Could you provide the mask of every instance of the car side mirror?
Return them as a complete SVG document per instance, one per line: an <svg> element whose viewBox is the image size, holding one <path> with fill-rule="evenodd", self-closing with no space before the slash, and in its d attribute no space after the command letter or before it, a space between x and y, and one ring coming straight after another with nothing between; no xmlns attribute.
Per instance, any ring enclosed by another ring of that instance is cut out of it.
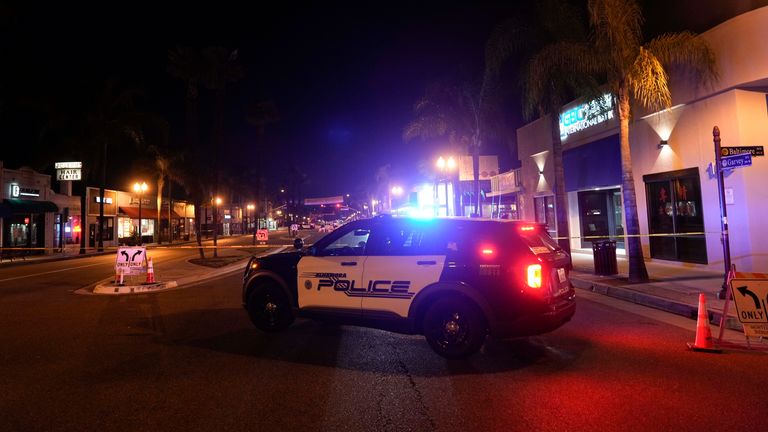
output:
<svg viewBox="0 0 768 432"><path fill-rule="evenodd" d="M315 256L317 251L315 247L313 246L307 249L307 255L311 256Z"/></svg>
<svg viewBox="0 0 768 432"><path fill-rule="evenodd" d="M303 248L304 246L304 242L302 238L296 238L293 244L295 249L299 250Z"/></svg>

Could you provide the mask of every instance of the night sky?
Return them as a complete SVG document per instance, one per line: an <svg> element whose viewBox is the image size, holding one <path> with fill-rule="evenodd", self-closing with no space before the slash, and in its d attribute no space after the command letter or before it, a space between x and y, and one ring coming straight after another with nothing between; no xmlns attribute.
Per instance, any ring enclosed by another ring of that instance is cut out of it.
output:
<svg viewBox="0 0 768 432"><path fill-rule="evenodd" d="M171 147L180 145L184 132L184 86L166 73L167 51L177 45L237 47L247 77L228 88L225 148L232 170L255 162L255 129L245 121L244 106L251 99L275 100L282 121L267 128L268 159L267 172L274 187L280 184L293 165L310 176L305 195L321 196L354 192L357 186L372 178L378 167L391 163L393 177L415 182L414 172L420 159L430 160L442 149L402 143L402 127L411 119L413 103L422 95L426 84L461 66L475 67L482 62L483 44L492 26L505 18L528 10L530 2L442 2L318 2L308 6L285 2L244 4L216 2L197 9L189 2L160 6L158 2L104 2L92 5L61 4L44 6L31 2L18 2L17 6L3 2L0 33L4 68L0 73L0 126L3 130L2 159L9 168L36 164L35 150L65 154L67 149L39 149L40 114L19 107L17 100L56 98L75 108L109 76L144 90L142 109L162 115L171 123ZM686 28L701 32L737 12L765 5L768 1L666 1L642 0L647 22L646 36ZM516 163L503 143L493 143L483 153L500 155L503 170ZM210 93L202 92L200 118L203 135L212 121ZM124 153L115 177L130 176L131 154ZM508 107L510 124L522 126L518 102L514 101ZM122 187L123 178L113 178L112 187Z"/></svg>

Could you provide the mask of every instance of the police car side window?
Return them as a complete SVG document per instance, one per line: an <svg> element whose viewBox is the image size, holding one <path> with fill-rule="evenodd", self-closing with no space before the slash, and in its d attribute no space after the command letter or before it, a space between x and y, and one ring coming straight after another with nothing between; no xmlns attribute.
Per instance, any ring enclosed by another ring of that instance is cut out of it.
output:
<svg viewBox="0 0 768 432"><path fill-rule="evenodd" d="M366 251L368 239L370 233L369 229L360 228L356 229L352 229L345 233L334 241L318 251L318 256L357 256L364 255Z"/></svg>
<svg viewBox="0 0 768 432"><path fill-rule="evenodd" d="M414 224L405 224L401 225L388 227L381 236L377 236L376 249L370 253L376 255L394 256L423 255L441 255L446 253L448 243L439 235L439 231L433 226Z"/></svg>

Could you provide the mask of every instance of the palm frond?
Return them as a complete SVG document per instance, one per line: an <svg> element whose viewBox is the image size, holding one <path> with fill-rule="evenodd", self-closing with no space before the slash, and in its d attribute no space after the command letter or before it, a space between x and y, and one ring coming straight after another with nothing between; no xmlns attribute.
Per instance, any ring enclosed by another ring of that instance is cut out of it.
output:
<svg viewBox="0 0 768 432"><path fill-rule="evenodd" d="M671 106L671 96L668 84L668 77L661 62L648 50L641 47L638 55L627 76L629 86L633 93L635 100L645 107L653 109L668 108Z"/></svg>
<svg viewBox="0 0 768 432"><path fill-rule="evenodd" d="M542 115L556 111L564 104L580 93L597 87L594 76L600 73L602 67L601 60L587 44L567 41L563 41L548 45L531 58L525 69L523 81L523 108L524 114L528 119L537 114Z"/></svg>
<svg viewBox="0 0 768 432"><path fill-rule="evenodd" d="M646 45L647 50L651 52L664 66L680 66L693 73L696 80L709 85L718 79L718 73L715 55L708 42L691 32L685 31L683 32L664 34L653 39Z"/></svg>
<svg viewBox="0 0 768 432"><path fill-rule="evenodd" d="M622 69L630 66L634 60L642 40L642 32L643 14L636 0L589 0L588 5L589 17L593 33L592 36L599 51L611 58L614 68Z"/></svg>

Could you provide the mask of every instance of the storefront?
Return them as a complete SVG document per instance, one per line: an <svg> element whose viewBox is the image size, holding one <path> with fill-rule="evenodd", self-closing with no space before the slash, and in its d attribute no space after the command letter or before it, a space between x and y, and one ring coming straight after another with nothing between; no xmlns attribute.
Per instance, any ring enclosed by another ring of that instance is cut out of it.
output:
<svg viewBox="0 0 768 432"><path fill-rule="evenodd" d="M515 220L520 219L519 211L518 194L520 191L519 173L516 169L508 172L502 173L491 177L491 192L486 195L486 198L491 200L491 211L488 217L499 219L510 219Z"/></svg>
<svg viewBox="0 0 768 432"><path fill-rule="evenodd" d="M762 239L768 231L768 219L764 215L768 199L768 168L763 149L768 127L768 46L754 44L754 40L763 40L768 26L768 6L735 17L702 34L712 47L720 65L720 78L713 86L705 88L681 75L671 73L672 108L658 112L646 112L634 106L629 136L638 219L643 253L646 258L699 265L722 271L724 254L721 240L719 188L712 164L714 159L713 128L718 126L725 152L752 152L752 166L725 171L725 201L730 229L730 257L739 270L761 272L768 271L768 244ZM622 190L618 121L610 97L593 101L577 101L563 107L559 115L572 250L590 251L592 239L611 238L618 240L619 254L623 254L622 244L625 239L625 205ZM554 228L554 178L550 118L541 118L517 130L522 186L520 198L522 218L540 220Z"/></svg>
<svg viewBox="0 0 768 432"><path fill-rule="evenodd" d="M117 196L118 192L114 190L105 189L104 193L102 242L104 246L117 246L116 231L116 221L118 205ZM87 247L93 248L98 246L99 219L101 210L100 199L100 188L89 187L87 190L88 215L87 232Z"/></svg>
<svg viewBox="0 0 768 432"><path fill-rule="evenodd" d="M5 169L0 161L1 178L3 187L3 199L0 205L0 219L2 243L2 248L12 248L3 253L48 254L53 252L53 234L54 216L58 211L58 206L50 200L53 193L50 189L50 176L38 173L28 168L24 167L17 170Z"/></svg>

